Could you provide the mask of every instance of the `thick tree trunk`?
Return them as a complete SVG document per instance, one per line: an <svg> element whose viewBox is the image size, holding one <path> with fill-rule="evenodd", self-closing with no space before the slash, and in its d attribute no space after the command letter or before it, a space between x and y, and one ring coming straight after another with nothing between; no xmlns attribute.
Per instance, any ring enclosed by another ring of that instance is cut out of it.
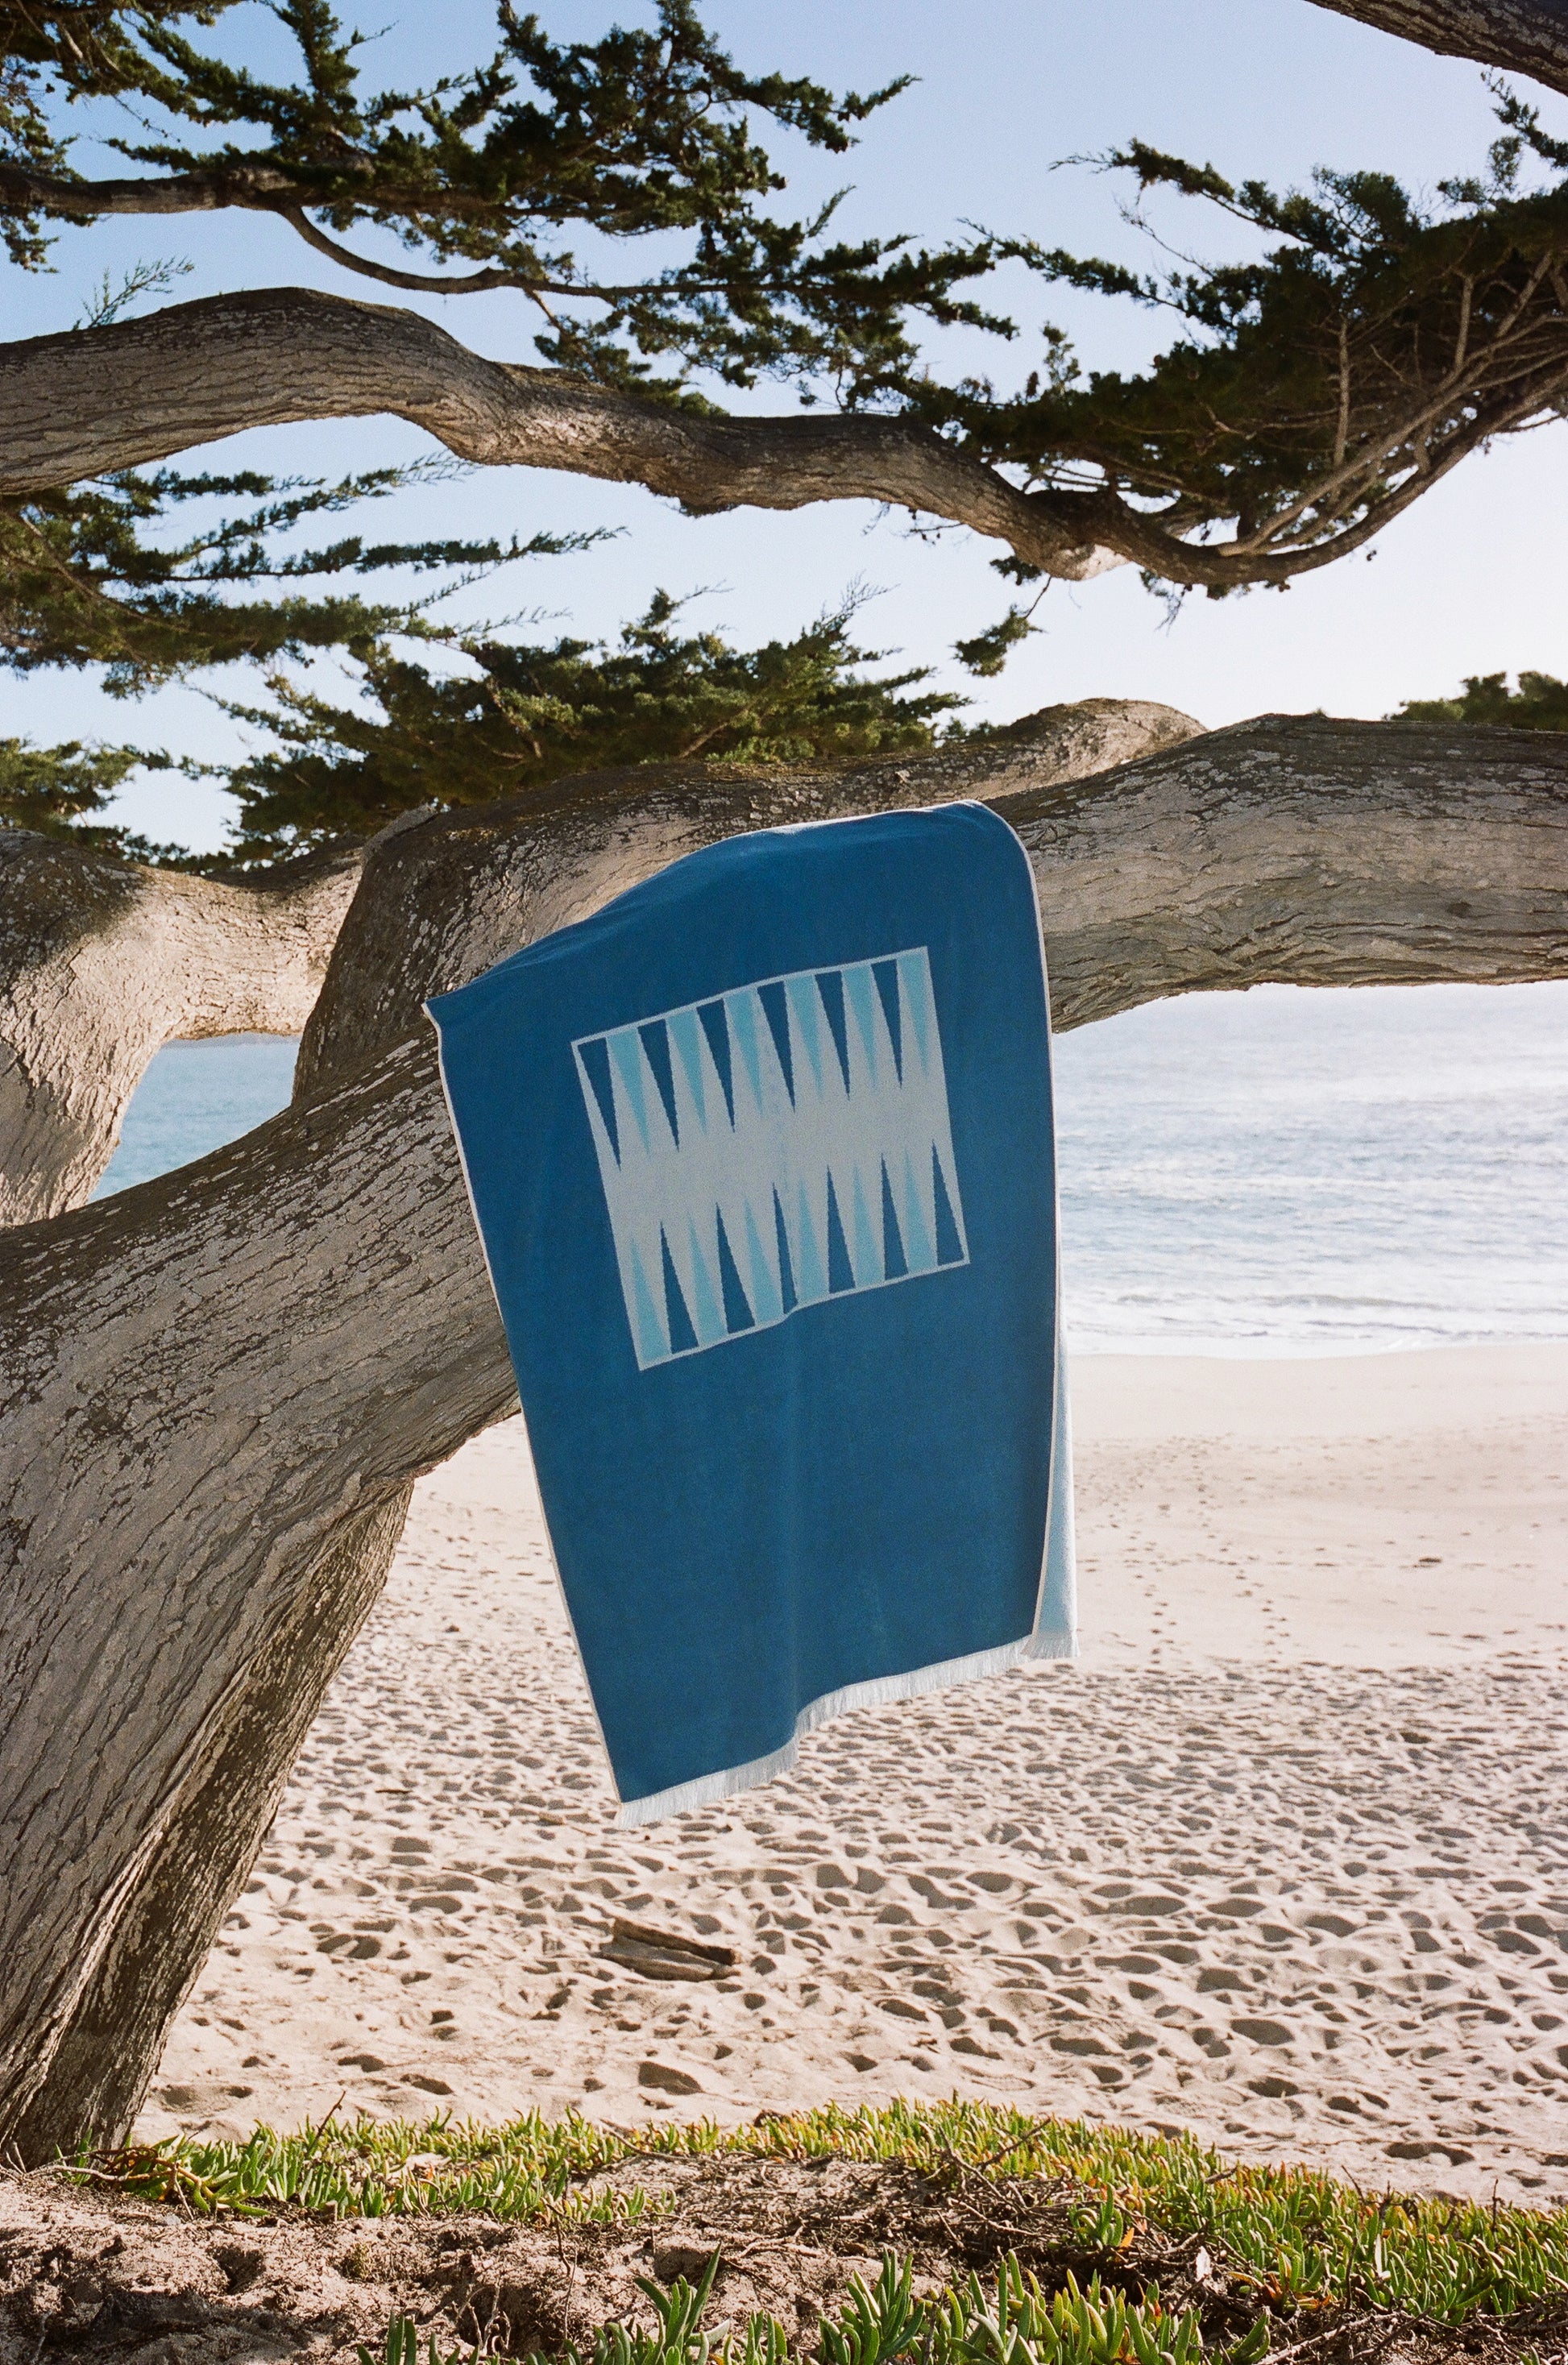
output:
<svg viewBox="0 0 1568 2365"><path fill-rule="evenodd" d="M209 1752L173 1802L156 1847L62 2033L49 2078L12 2138L25 2158L35 2161L73 2146L86 2130L121 2131L136 2113L168 2027L200 1970L216 1933L247 1878L321 1697L381 1589L404 1523L409 1490L399 1488L381 1502L346 1515L297 1587L289 1614L230 1692L209 1738Z"/></svg>
<svg viewBox="0 0 1568 2365"><path fill-rule="evenodd" d="M335 938L359 879L358 855L301 861L250 881L230 883L129 865L57 838L0 831L0 1226L30 1222L79 1204L91 1194L112 1154L131 1094L155 1051L170 1040L251 1030L293 1033L301 1029L319 991Z"/></svg>
<svg viewBox="0 0 1568 2365"><path fill-rule="evenodd" d="M1531 77L1559 91L1568 92L1568 0L1317 0L1317 4L1410 40L1441 54L1451 54Z"/></svg>
<svg viewBox="0 0 1568 2365"><path fill-rule="evenodd" d="M395 1520L401 1490L511 1402L513 1382L439 1093L432 1042L409 1003L599 904L677 856L740 828L977 791L982 779L944 773L944 757L845 779L734 782L640 774L578 787L563 809L527 801L438 818L386 841L371 863L308 1045L309 1100L199 1166L0 1240L7 1402L0 1420L5 1620L0 1819L12 1855L0 1889L0 2132L37 2150L129 2108L155 2057L154 2020L189 1975L148 1954L151 1883L170 1914L211 1923L228 1898L189 1896L190 1859L165 1845L183 1802L238 1790L270 1801L277 1780L261 1674L303 1651L330 1662L364 1596L352 1583L338 1613L322 1570L350 1519ZM1170 992L1282 980L1310 985L1568 975L1568 749L1546 735L1278 719L1197 738L1076 787L1015 787L991 799L1020 832L1036 865L1058 1026L1069 1026ZM141 2056L108 2080L84 2064L111 2003ZM233 1884L249 1855L226 1838L218 1877ZM363 988L384 962L395 984Z"/></svg>

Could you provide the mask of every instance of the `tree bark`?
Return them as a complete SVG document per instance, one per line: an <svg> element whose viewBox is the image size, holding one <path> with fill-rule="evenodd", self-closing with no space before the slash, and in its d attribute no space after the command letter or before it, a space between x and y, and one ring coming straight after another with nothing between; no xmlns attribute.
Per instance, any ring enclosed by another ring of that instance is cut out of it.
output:
<svg viewBox="0 0 1568 2365"><path fill-rule="evenodd" d="M489 362L414 312L291 287L207 297L104 328L69 331L0 347L0 494L22 495L143 462L259 425L392 412L423 427L459 456L486 465L526 465L650 487L696 510L793 507L854 497L931 512L1008 543L1021 558L1067 579L1082 580L1134 554L1098 547L1094 520L1122 512L1121 503L1071 493L1026 493L925 428L895 419L822 414L759 420L714 417L644 400L560 372ZM1130 510L1123 530L1153 543Z"/></svg>
<svg viewBox="0 0 1568 2365"><path fill-rule="evenodd" d="M380 1586L407 1508L407 1483L328 1526L282 1620L247 1663L241 1648L231 1653L228 1690L193 1768L161 1816L155 1846L110 1924L101 1960L66 2017L47 2082L17 2123L13 2140L31 2158L73 2142L84 2128L119 2131L137 2110L168 2023L199 1970L221 1920L253 1860L300 1743L331 1676ZM1165 707L1137 702L1093 701L1028 718L994 740L926 764L882 766L879 785L882 801L909 803L976 779L982 787L1066 780L1198 734L1202 726ZM296 1100L316 1096L330 1060L345 1075L363 1063L367 1044L384 1045L421 1026L417 998L365 996L357 961L337 964L334 1025L299 1063ZM603 783L559 787L534 801L537 831L552 806L603 803ZM510 949L516 929L508 932L506 890L469 928L481 947L486 925L498 925L498 950ZM410 828L406 819L370 843L371 861ZM722 776L699 766L690 776L711 790ZM468 890L454 869L447 883L465 898ZM628 774L621 785L648 785L651 775ZM405 914L418 928L418 894ZM408 882L395 871L393 892L402 894ZM440 977L428 954L420 974ZM742 776L755 796L759 777Z"/></svg>
<svg viewBox="0 0 1568 2365"><path fill-rule="evenodd" d="M165 1041L241 1031L298 1032L313 1005L358 878L364 851L299 861L233 884L129 865L64 841L19 832L0 832L0 1225L35 1221L88 1199L113 1152L128 1103L151 1056ZM1017 778L1075 779L1196 732L1201 726L1159 704L1100 700L1050 711L1012 725L1005 743ZM987 779L997 779L1002 741L980 762Z"/></svg>
<svg viewBox="0 0 1568 2365"><path fill-rule="evenodd" d="M225 1899L193 1900L164 1836L185 1799L227 1790L276 1796L260 1670L296 1649L331 1656L320 1570L350 1518L368 1521L512 1400L513 1381L439 1092L432 1037L411 1030L410 997L454 983L696 847L742 828L978 792L984 778L943 756L834 779L724 780L641 772L579 785L552 812L542 799L435 817L378 847L329 976L298 1106L196 1167L0 1240L8 1403L0 1417L0 1557L6 1609L0 1818L12 1855L0 1892L0 2140L109 2131L82 2059L110 1996L132 2024L111 2091L123 2111L152 2067L156 2013L184 1985L159 1964L163 1924L181 1920L185 1955ZM987 799L1018 828L1036 868L1058 1027L1173 992L1280 980L1309 985L1568 975L1568 747L1547 734L1275 718L1190 740L1078 785L1006 786ZM412 972L392 991L362 984L380 963ZM158 1927L140 1900L161 1880ZM249 1856L229 1845L223 1880Z"/></svg>
<svg viewBox="0 0 1568 2365"><path fill-rule="evenodd" d="M301 1029L319 992L337 932L358 881L359 855L306 860L236 884L127 864L62 840L22 832L0 832L0 1225L32 1222L87 1199L111 1157L131 1094L154 1053L167 1041L251 1030L295 1033Z"/></svg>
<svg viewBox="0 0 1568 2365"><path fill-rule="evenodd" d="M139 2108L167 2030L200 1970L214 1937L249 1875L323 1694L381 1590L404 1522L409 1493L398 1488L384 1501L346 1515L297 1587L292 1608L244 1676L231 1685L203 1761L174 1801L144 1873L114 1928L64 2031L47 2081L12 2138L25 2158L39 2161L75 2146L85 2130L124 2131Z"/></svg>
<svg viewBox="0 0 1568 2365"><path fill-rule="evenodd" d="M1060 579L1081 581L1126 563L1170 584L1222 589L1294 579L1364 545L1474 448L1544 418L1561 405L1568 372L1554 325L1497 373L1475 348L1463 405L1451 387L1428 388L1400 436L1421 434L1428 465L1413 471L1400 463L1385 490L1362 501L1330 469L1313 499L1322 527L1204 541L1113 489L1026 488L915 419L860 412L740 418L684 409L555 371L489 361L416 313L295 287L218 295L130 320L0 346L0 497L23 498L93 474L132 466L259 425L392 413L423 428L460 456L486 465L521 465L641 485L698 513L861 499L945 520L1005 544L1023 564Z"/></svg>
<svg viewBox="0 0 1568 2365"><path fill-rule="evenodd" d="M995 734L845 772L815 775L696 763L577 776L489 806L462 809L417 826L394 827L365 848L365 886L345 919L325 986L303 1034L297 1070L297 1096L315 1095L349 1073L369 1054L422 1032L422 1003L450 982L465 981L517 947L594 909L619 887L602 882L599 867L623 839L633 868L621 884L646 876L694 845L788 818L804 820L1058 788L1076 796L1074 785L1141 757L1203 737L1201 723L1159 702L1098 699L1039 711Z"/></svg>
<svg viewBox="0 0 1568 2365"><path fill-rule="evenodd" d="M1568 0L1317 0L1317 4L1410 40L1437 52L1468 58L1489 66L1530 76L1555 90L1568 93Z"/></svg>

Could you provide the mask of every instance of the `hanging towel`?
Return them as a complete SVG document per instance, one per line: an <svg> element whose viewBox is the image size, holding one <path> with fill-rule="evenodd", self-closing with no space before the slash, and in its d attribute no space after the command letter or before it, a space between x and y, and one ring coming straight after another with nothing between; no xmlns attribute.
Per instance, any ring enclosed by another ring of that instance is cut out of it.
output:
<svg viewBox="0 0 1568 2365"><path fill-rule="evenodd" d="M469 1192L510 1344L557 1569L621 1800L623 1828L745 1789L790 1765L799 1734L841 1712L1075 1652L1070 1478L1063 1374L1047 988L1031 868L1014 834L983 805L963 804L738 835L698 852L429 1005Z"/></svg>

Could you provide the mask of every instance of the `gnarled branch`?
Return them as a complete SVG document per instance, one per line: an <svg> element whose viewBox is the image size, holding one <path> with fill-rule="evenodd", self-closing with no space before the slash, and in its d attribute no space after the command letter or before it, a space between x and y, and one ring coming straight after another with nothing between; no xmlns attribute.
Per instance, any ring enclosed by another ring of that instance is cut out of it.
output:
<svg viewBox="0 0 1568 2365"><path fill-rule="evenodd" d="M1558 323L1514 355L1505 335L1476 362L1468 391L1446 383L1383 422L1374 441L1310 488L1282 520L1287 528L1310 508L1320 524L1279 533L1279 521L1226 542L1191 540L1111 489L1024 488L942 434L909 418L847 414L738 419L662 403L557 371L489 362L413 312L286 287L209 297L124 322L0 347L0 495L17 497L154 459L249 428L311 419L395 413L424 428L459 456L485 465L524 465L644 486L700 513L747 506L787 510L825 500L868 499L936 517L1006 544L1023 564L1062 579L1083 580L1127 562L1167 582L1219 588L1288 581L1363 546L1435 480L1490 437L1517 431L1562 403L1568 375ZM1387 491L1368 499L1365 483L1414 437L1436 436L1428 465L1396 472Z"/></svg>
<svg viewBox="0 0 1568 2365"><path fill-rule="evenodd" d="M316 999L360 872L358 854L296 862L253 880L232 883L133 866L57 837L0 831L0 1225L32 1222L80 1203L94 1190L113 1151L126 1107L151 1058L166 1041L244 1031L296 1032L302 1027Z"/></svg>
<svg viewBox="0 0 1568 2365"><path fill-rule="evenodd" d="M0 2139L47 2128L52 2142L134 2099L151 2065L144 2012L118 2080L84 2084L82 2028L106 1993L174 1992L166 1950L205 1945L216 1904L209 1887L171 1879L169 1831L184 1799L210 1799L218 1766L235 1798L269 1792L274 1768L224 1754L236 1724L254 1732L260 1671L295 1648L315 1579L338 1541L511 1403L513 1381L442 1107L429 1029L412 1035L409 996L454 983L695 847L739 829L981 790L980 769L941 774L942 756L833 779L633 773L430 820L383 839L339 942L293 1110L195 1167L0 1240L1 1362L9 1387L0 1423L0 1566L8 1601L0 1721L0 1826L12 1854L0 1887ZM1034 863L1060 1027L1174 992L1269 981L1339 984L1568 975L1568 744L1540 734L1275 718L1193 739L1085 782L1004 788L991 800L1019 831ZM409 980L364 985L384 962Z"/></svg>
<svg viewBox="0 0 1568 2365"><path fill-rule="evenodd" d="M423 427L459 456L487 465L525 465L644 486L701 511L745 506L788 510L827 499L865 499L935 514L1009 544L1026 563L1080 580L1119 562L1097 537L1098 496L1027 494L926 429L900 420L823 415L750 420L720 418L646 401L561 373L489 362L415 313L287 287L205 298L123 323L27 341L0 349L0 493L22 494L151 460L258 425L391 412Z"/></svg>
<svg viewBox="0 0 1568 2365"><path fill-rule="evenodd" d="M1318 0L1316 4L1410 40L1440 54L1451 54L1531 77L1557 90L1568 92L1568 0Z"/></svg>
<svg viewBox="0 0 1568 2365"><path fill-rule="evenodd" d="M130 866L62 839L0 832L0 1225L38 1220L87 1199L111 1155L129 1097L152 1054L167 1040L251 1029L292 1032L305 1026L359 876L360 852L296 862L232 884ZM1196 734L1202 726L1158 703L1101 700L1047 710L937 766L943 781L970 769L988 785L1076 779ZM928 777L919 763L900 776L921 782Z"/></svg>

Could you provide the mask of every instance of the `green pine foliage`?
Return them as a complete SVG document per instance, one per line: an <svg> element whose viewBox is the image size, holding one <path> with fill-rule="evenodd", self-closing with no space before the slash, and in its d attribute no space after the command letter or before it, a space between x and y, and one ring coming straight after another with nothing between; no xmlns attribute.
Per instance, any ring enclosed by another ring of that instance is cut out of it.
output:
<svg viewBox="0 0 1568 2365"><path fill-rule="evenodd" d="M444 455L329 483L247 473L186 475L170 468L123 472L56 492L0 503L0 661L17 676L50 670L89 671L112 696L130 700L165 682L239 661L270 663L330 651L368 656L386 635L427 636L439 598L516 561L588 547L600 536L536 534L527 539L376 541L350 531L320 544L302 539L315 521L466 472ZM55 834L96 813L135 768L179 768L168 755L74 742L46 749L12 738L0 744L0 824ZM432 594L368 598L353 584L390 575L436 577ZM87 823L94 842L143 860L174 855L98 823Z"/></svg>
<svg viewBox="0 0 1568 2365"><path fill-rule="evenodd" d="M1406 701L1388 719L1424 722L1451 722L1545 731L1568 731L1568 682L1543 673L1526 670L1519 673L1517 689L1509 689L1506 673L1465 678L1462 694L1453 699Z"/></svg>
<svg viewBox="0 0 1568 2365"><path fill-rule="evenodd" d="M596 536L538 534L528 540L371 542L357 532L301 548L296 533L312 521L466 471L445 456L370 472L337 482L276 479L254 473L184 475L174 470L126 471L69 488L0 504L0 652L13 672L93 667L111 696L134 696L180 676L245 658L263 661L335 648L363 650L389 632L421 633L431 602L416 599L368 600L353 589L323 594L318 587L343 578L441 572L443 590L517 560L586 547Z"/></svg>
<svg viewBox="0 0 1568 2365"><path fill-rule="evenodd" d="M794 211L767 142L780 136L836 157L905 85L896 74L866 95L734 62L687 0L655 0L651 21L570 41L500 0L494 47L421 90L376 82L375 41L344 28L325 0L275 0L297 63L275 81L234 61L224 0L0 0L0 224L16 266L42 270L106 210L268 212L372 286L510 293L538 363L637 403L711 410L725 392L778 384L796 402L916 421L1032 495L1077 537L1111 541L1166 595L1277 585L1365 545L1472 452L1568 408L1568 148L1499 84L1499 131L1482 170L1415 195L1381 169L1320 171L1304 191L1240 181L1134 140L1094 163L1134 185L1132 219L1168 241L1164 207L1192 204L1239 234L1247 260L1188 258L1153 272L1070 252L1012 227L944 244L838 235L835 206ZM0 664L87 670L121 696L241 660L269 668L332 650L362 667L370 701L345 704L276 680L278 744L241 768L242 855L361 832L411 801L454 803L575 769L683 756L741 761L840 761L913 744L938 711L913 682L868 682L825 627L745 654L644 618L615 650L517 648L476 629L465 683L407 654L431 630L428 603L386 588L414 571L440 586L588 537L474 544L314 538L315 521L410 482L388 470L334 486L162 467L0 504ZM929 331L955 327L1015 348L1025 332L995 297L1002 274L1142 306L1171 333L1142 370L1099 371L1047 321L1012 381L944 374ZM0 818L100 810L88 750L14 751ZM169 288L184 265L147 261L88 307L84 330ZM958 642L960 662L993 676L1031 627L1019 608ZM84 170L78 130L117 145L132 178L104 184ZM1506 719L1534 722L1541 695L1520 687ZM1007 555L999 569L1023 582L1038 571Z"/></svg>
<svg viewBox="0 0 1568 2365"><path fill-rule="evenodd" d="M874 93L836 95L806 78L742 73L705 29L689 0L659 0L653 29L613 28L599 40L559 43L502 0L492 56L421 91L364 90L359 68L365 38L346 32L325 0L279 0L274 13L297 44L298 81L272 84L193 39L229 6L78 8L74 0L0 0L0 18L26 22L35 114L47 120L49 97L131 94L165 120L168 137L113 140L127 159L174 179L195 174L219 202L277 212L327 252L366 224L389 230L424 260L470 266L463 274L413 275L344 254L350 264L402 286L519 290L534 306L536 347L544 362L655 397L692 398L683 376L697 368L735 387L786 376L809 391L820 378L905 369L915 361L904 315L985 326L989 317L954 291L990 266L984 241L927 254L902 237L842 243L828 236L835 203L805 219L778 219L767 202L786 185L753 128L771 124L829 153L847 151L857 127L907 85L898 78ZM596 253L655 233L686 237L688 258L659 269L600 273L568 241L587 240ZM73 215L69 186L17 182L12 205L32 198L30 236ZM84 12L96 20L96 41L84 48L77 37Z"/></svg>
<svg viewBox="0 0 1568 2365"><path fill-rule="evenodd" d="M712 389L782 379L803 399L913 416L1092 528L1097 517L1144 542L1150 577L1224 589L1288 577L1367 541L1472 449L1559 414L1568 387L1568 153L1532 108L1498 84L1499 134L1480 174L1455 174L1418 196L1379 168L1321 170L1307 189L1281 191L1132 141L1095 163L1135 182L1134 220L1151 195L1197 201L1240 224L1252 261L1192 259L1153 275L1009 230L933 249L899 236L846 242L834 237L834 206L798 218L773 204L787 184L761 140L770 127L834 154L905 85L838 95L800 76L742 71L713 39L689 0L658 0L655 25L563 44L502 0L493 53L422 91L367 86L362 68L375 46L344 30L324 0L278 0L299 62L295 81L271 83L226 60L217 40L226 6L113 7L104 0L0 0L0 28L17 18L23 82L9 105L14 169L0 168L0 204L31 238L92 218L93 187L60 150L62 100L118 94L154 129L117 142L174 210L188 201L272 212L349 268L392 286L514 290L529 307L541 361L649 400L709 404ZM1015 391L980 375L947 384L921 343L928 327L961 325L1016 342L1018 321L984 298L1002 264L1163 313L1175 339L1139 373L1085 371L1050 323ZM409 253L406 268L364 251L365 230L390 232ZM655 233L666 259L649 268L637 248Z"/></svg>
<svg viewBox="0 0 1568 2365"><path fill-rule="evenodd" d="M0 738L0 825L62 837L146 860L175 849L154 848L118 831L82 818L100 812L129 773L138 768L168 768L170 759L165 755L151 755L134 746L95 745L73 742L41 748L17 737Z"/></svg>
<svg viewBox="0 0 1568 2365"><path fill-rule="evenodd" d="M1568 389L1568 144L1547 135L1537 112L1496 84L1500 132L1481 175L1450 176L1420 199L1382 170L1317 171L1308 191L1277 192L1257 179L1241 184L1136 140L1094 163L1134 182L1134 223L1152 193L1201 202L1271 241L1261 258L1244 263L1193 262L1157 275L1019 240L994 241L993 256L1015 258L1046 281L1133 302L1176 322L1176 339L1139 374L1083 371L1062 340L1047 331L1045 356L1016 395L1000 394L989 381L909 388L910 405L981 460L1019 469L1029 485L1082 495L1086 525L1112 497L1145 513L1153 531L1144 573L1149 582L1205 583L1211 597L1255 583L1279 583L1365 544L1466 455L1490 441L1560 416ZM1028 580L1032 570L1002 559L1001 571Z"/></svg>
<svg viewBox="0 0 1568 2365"><path fill-rule="evenodd" d="M857 646L850 631L858 600L853 598L787 642L739 651L716 632L682 632L678 603L663 591L612 647L564 637L549 646L467 638L456 645L469 670L442 670L383 643L362 656L359 700L344 706L281 674L273 678L273 708L230 708L239 718L270 731L275 744L230 776L241 807L235 857L247 864L369 834L413 805L479 803L584 772L669 761L823 768L928 747L938 719L964 702L953 694L923 689L923 670L867 678L883 654Z"/></svg>

